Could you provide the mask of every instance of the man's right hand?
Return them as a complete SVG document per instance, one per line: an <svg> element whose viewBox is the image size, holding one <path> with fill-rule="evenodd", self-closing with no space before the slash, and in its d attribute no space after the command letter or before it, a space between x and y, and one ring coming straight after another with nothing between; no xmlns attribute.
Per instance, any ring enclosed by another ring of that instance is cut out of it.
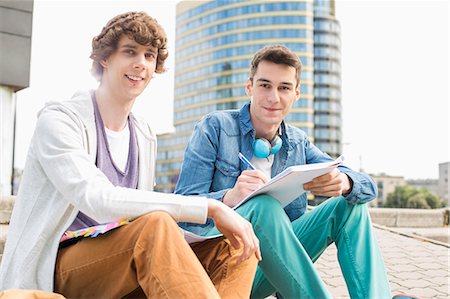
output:
<svg viewBox="0 0 450 299"><path fill-rule="evenodd" d="M213 219L218 230L228 239L229 239L233 247L237 249L243 244L243 252L237 262L238 264L255 254L256 258L260 261L262 260L259 244L259 241L254 232L251 223L238 214L233 210L221 202L214 199L208 199L208 217Z"/></svg>
<svg viewBox="0 0 450 299"><path fill-rule="evenodd" d="M248 195L254 191L258 189L268 181L268 179L261 170L244 170L238 178L234 187L226 192L223 198L223 202L229 207L233 207Z"/></svg>

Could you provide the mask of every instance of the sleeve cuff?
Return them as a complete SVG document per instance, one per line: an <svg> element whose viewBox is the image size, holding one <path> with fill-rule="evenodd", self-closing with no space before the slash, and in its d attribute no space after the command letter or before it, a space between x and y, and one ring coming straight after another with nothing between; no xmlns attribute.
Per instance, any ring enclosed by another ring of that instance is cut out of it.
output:
<svg viewBox="0 0 450 299"><path fill-rule="evenodd" d="M351 192L345 195L343 195L344 198L351 203L356 203L358 200L357 195L361 192L361 188L360 183L357 179L352 173L344 173L350 178L348 179L352 180L352 188Z"/></svg>
<svg viewBox="0 0 450 299"><path fill-rule="evenodd" d="M201 197L189 196L189 200L183 199L183 203L180 207L179 219L177 221L197 223L202 224L206 223L208 212L208 199L205 197Z"/></svg>

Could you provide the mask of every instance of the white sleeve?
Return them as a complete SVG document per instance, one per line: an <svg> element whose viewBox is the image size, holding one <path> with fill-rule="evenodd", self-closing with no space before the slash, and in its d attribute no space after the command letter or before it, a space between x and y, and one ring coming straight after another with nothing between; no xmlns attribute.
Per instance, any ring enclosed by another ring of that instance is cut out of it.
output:
<svg viewBox="0 0 450 299"><path fill-rule="evenodd" d="M58 192L79 210L100 223L110 222L123 217L131 219L152 211L166 211L177 221L204 223L207 217L207 199L203 197L191 197L187 199L182 196L113 186L107 178L96 166L91 160L83 146L83 135L78 125L64 112L56 110L46 110L41 113L37 123L35 133L36 155L44 171Z"/></svg>

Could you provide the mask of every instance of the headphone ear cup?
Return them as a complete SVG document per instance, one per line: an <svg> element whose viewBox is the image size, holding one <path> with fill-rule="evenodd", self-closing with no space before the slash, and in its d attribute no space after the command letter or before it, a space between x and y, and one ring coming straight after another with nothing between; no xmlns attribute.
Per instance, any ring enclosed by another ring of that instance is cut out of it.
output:
<svg viewBox="0 0 450 299"><path fill-rule="evenodd" d="M272 147L269 141L263 138L259 138L254 141L253 146L254 151L254 155L259 158L267 158L270 154L272 150Z"/></svg>
<svg viewBox="0 0 450 299"><path fill-rule="evenodd" d="M275 155L281 148L282 146L282 139L278 136L276 136L271 142L271 154Z"/></svg>

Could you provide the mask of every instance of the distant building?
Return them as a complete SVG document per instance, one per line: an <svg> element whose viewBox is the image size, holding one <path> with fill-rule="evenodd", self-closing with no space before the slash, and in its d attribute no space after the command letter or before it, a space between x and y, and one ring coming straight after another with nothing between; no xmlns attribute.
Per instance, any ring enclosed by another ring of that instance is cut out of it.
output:
<svg viewBox="0 0 450 299"><path fill-rule="evenodd" d="M282 44L293 50L301 59L303 66L301 77L301 94L286 119L287 122L304 130L319 148L331 155L336 157L342 153L341 136L341 99L340 26L335 16L335 1L296 0L292 1L267 0L263 1L219 0L215 1L182 1L177 5L176 22L174 120L175 133L158 135L157 183L156 190L172 192L178 177L186 145L196 123L207 113L218 110L239 108L250 99L245 92L245 83L248 78L251 58L256 51L270 44Z"/></svg>
<svg viewBox="0 0 450 299"><path fill-rule="evenodd" d="M422 188L426 189L432 193L436 195L438 195L438 180L436 179L416 179L412 180L412 179L406 181L407 185L408 185L413 188L418 189L422 189Z"/></svg>
<svg viewBox="0 0 450 299"><path fill-rule="evenodd" d="M378 188L378 195L377 199L370 202L370 206L382 206L386 202L388 194L393 192L397 186L402 186L407 184L403 176L391 176L384 174L379 174L377 175L371 175L376 184Z"/></svg>
<svg viewBox="0 0 450 299"><path fill-rule="evenodd" d="M438 192L436 193L445 201L448 207L450 207L449 185L449 183L448 179L449 175L450 162L444 162L446 163L440 163L439 166Z"/></svg>
<svg viewBox="0 0 450 299"><path fill-rule="evenodd" d="M0 105L0 143L0 195L11 195L12 185L14 154L15 126L16 104L16 92L29 86L31 47L31 39L33 8L33 1L28 0L18 1L8 1L0 0Z"/></svg>

